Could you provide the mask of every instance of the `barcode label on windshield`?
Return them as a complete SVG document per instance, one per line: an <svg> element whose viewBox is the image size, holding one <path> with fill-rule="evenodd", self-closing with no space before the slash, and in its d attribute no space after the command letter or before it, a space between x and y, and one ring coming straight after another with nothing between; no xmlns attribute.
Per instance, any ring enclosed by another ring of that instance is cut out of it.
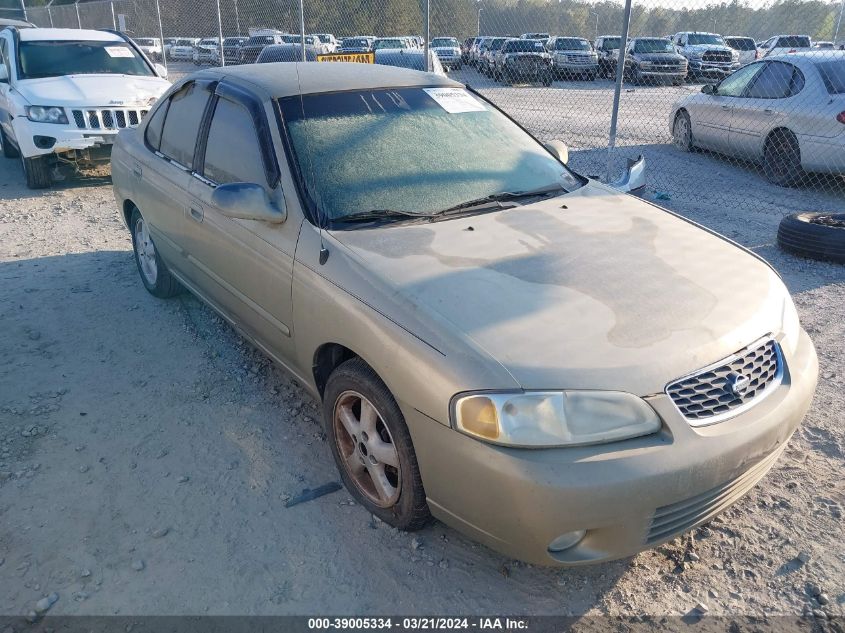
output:
<svg viewBox="0 0 845 633"><path fill-rule="evenodd" d="M457 113L486 111L487 109L482 102L481 102L463 88L424 88L423 90L446 111L450 113Z"/></svg>

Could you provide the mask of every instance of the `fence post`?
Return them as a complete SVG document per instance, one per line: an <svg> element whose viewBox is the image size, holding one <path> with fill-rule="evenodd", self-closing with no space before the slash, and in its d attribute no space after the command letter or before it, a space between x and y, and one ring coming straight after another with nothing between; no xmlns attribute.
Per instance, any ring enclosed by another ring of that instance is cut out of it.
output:
<svg viewBox="0 0 845 633"><path fill-rule="evenodd" d="M305 40L305 33L304 10L304 0L299 0L300 16L300 20L301 42L301 56L303 62L307 61L306 57Z"/></svg>
<svg viewBox="0 0 845 633"><path fill-rule="evenodd" d="M219 48L220 65L225 67L225 60L223 42L222 19L221 13L220 0L217 0L216 4L217 12L219 45L218 50Z"/></svg>
<svg viewBox="0 0 845 633"><path fill-rule="evenodd" d="M481 37L480 36L481 30L480 28L481 24L480 19L481 21L481 14L483 10L484 9L480 7L479 9L478 7L477 22L477 36Z"/></svg>
<svg viewBox="0 0 845 633"><path fill-rule="evenodd" d="M24 0L20 0L21 8L22 8L24 21L28 21L27 11L26 6Z"/></svg>
<svg viewBox="0 0 845 633"><path fill-rule="evenodd" d="M82 29L81 20L79 10L79 0L77 0L74 4L77 18L78 26L79 29Z"/></svg>
<svg viewBox="0 0 845 633"><path fill-rule="evenodd" d="M612 182L612 171L613 167L612 162L616 139L621 91L624 78L625 56L627 48L627 42L629 30L632 0L626 0L625 4L621 39L616 71L615 86L608 145L607 156L607 163L606 182Z"/></svg>
<svg viewBox="0 0 845 633"><path fill-rule="evenodd" d="M166 70L167 68L167 57L164 53L164 45L163 28L161 16L159 0L156 0L155 4L156 8L158 22L159 26L159 30L160 40L162 48L162 62Z"/></svg>
<svg viewBox="0 0 845 633"><path fill-rule="evenodd" d="M234 6L236 25L236 31L237 31L236 35L240 37L241 35L241 30L239 18L238 0L234 0Z"/></svg>
<svg viewBox="0 0 845 633"><path fill-rule="evenodd" d="M845 0L842 0L839 16L833 40L834 46L838 38L843 17L843 13L845 13Z"/></svg>
<svg viewBox="0 0 845 633"><path fill-rule="evenodd" d="M431 72L431 66L429 57L430 25L430 4L431 0L426 0L425 25L425 40L424 44L425 66L427 72Z"/></svg>
<svg viewBox="0 0 845 633"><path fill-rule="evenodd" d="M110 2L111 15L113 23L113 30L117 31L117 25L114 7L114 1ZM163 47L163 42L162 45Z"/></svg>

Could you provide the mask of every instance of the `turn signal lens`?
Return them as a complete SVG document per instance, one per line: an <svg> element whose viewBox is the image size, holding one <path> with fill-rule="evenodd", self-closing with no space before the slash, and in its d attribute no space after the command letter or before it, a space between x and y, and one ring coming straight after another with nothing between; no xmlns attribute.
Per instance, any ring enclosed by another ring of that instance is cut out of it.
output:
<svg viewBox="0 0 845 633"><path fill-rule="evenodd" d="M469 433L484 438L494 440L499 437L499 426L497 410L492 400L483 396L478 396L471 398L464 398L459 402L458 418L461 422L464 430Z"/></svg>

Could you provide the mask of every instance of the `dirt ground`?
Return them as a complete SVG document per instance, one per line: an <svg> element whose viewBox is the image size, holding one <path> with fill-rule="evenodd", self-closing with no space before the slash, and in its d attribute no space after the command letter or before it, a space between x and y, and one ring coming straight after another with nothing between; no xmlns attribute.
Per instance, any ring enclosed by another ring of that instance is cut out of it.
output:
<svg viewBox="0 0 845 633"><path fill-rule="evenodd" d="M25 189L17 162L0 163L0 615L27 614L45 595L59 594L50 614L313 614L458 613L666 615L688 613L700 603L711 614L842 614L845 609L845 534L843 528L845 445L845 267L786 256L773 244L777 223L788 211L774 194L743 215L698 199L675 209L747 245L774 263L793 293L803 322L817 346L822 369L813 408L771 474L743 500L712 523L672 543L625 560L587 568L559 570L529 566L500 556L438 523L410 536L375 521L342 490L287 509L283 504L291 495L339 479L318 423L317 403L190 295L163 302L149 295L138 280L128 233L119 222L108 179L75 180L38 194Z"/></svg>

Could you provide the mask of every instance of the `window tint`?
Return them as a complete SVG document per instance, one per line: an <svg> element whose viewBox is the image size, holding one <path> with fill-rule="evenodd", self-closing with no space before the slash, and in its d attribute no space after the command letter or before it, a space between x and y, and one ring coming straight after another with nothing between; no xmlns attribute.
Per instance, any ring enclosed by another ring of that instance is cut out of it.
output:
<svg viewBox="0 0 845 633"><path fill-rule="evenodd" d="M160 146L161 153L188 168L192 167L194 151L198 132L203 114L209 98L209 92L195 83L191 83L171 97L169 107L162 131Z"/></svg>
<svg viewBox="0 0 845 633"><path fill-rule="evenodd" d="M779 38L777 45L777 47L804 48L809 48L811 45L810 39L805 36L786 36Z"/></svg>
<svg viewBox="0 0 845 633"><path fill-rule="evenodd" d="M732 97L741 97L749 83L760 69L761 64L760 63L750 64L738 70L721 82L718 86L718 95Z"/></svg>
<svg viewBox="0 0 845 633"><path fill-rule="evenodd" d="M747 38L725 38L726 43L732 48L736 50L745 51L751 51L755 50L756 46L754 40Z"/></svg>
<svg viewBox="0 0 845 633"><path fill-rule="evenodd" d="M786 98L795 94L803 87L803 77L799 86L793 77L800 74L793 65L783 62L769 62L755 78L753 83L748 92L749 98L775 99Z"/></svg>
<svg viewBox="0 0 845 633"><path fill-rule="evenodd" d="M155 111L149 121L146 128L145 137L147 144L154 150L159 151L161 139L161 134L165 119L167 110L169 106L169 100L161 104Z"/></svg>
<svg viewBox="0 0 845 633"><path fill-rule="evenodd" d="M258 138L252 117L244 107L221 97L217 102L208 135L203 176L218 184L237 182L257 183L266 185L267 181Z"/></svg>
<svg viewBox="0 0 845 633"><path fill-rule="evenodd" d="M829 94L845 94L845 60L840 59L815 64L821 76Z"/></svg>

